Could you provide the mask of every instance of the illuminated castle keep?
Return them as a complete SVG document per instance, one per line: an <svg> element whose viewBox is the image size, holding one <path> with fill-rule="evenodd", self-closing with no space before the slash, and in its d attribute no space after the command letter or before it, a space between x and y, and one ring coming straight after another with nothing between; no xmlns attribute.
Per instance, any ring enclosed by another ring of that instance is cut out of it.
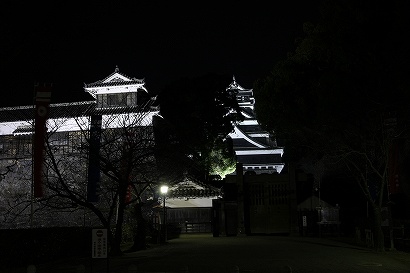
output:
<svg viewBox="0 0 410 273"><path fill-rule="evenodd" d="M237 92L237 100L245 120L236 125L233 132L228 135L232 140L233 144L233 148L236 154L237 162L242 164L244 174L281 173L284 166L282 162L283 148L277 146L276 142L269 133L263 130L257 120L255 115L254 108L255 100L253 96L253 90L244 88L237 83L234 77L232 82L227 89Z"/></svg>

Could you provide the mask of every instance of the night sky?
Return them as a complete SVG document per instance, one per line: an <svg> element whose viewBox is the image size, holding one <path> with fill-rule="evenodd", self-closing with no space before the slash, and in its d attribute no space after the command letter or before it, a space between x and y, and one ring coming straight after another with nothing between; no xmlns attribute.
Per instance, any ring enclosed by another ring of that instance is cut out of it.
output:
<svg viewBox="0 0 410 273"><path fill-rule="evenodd" d="M183 77L194 77L209 73L235 75L236 79L243 87L250 88L255 80L267 74L278 60L285 58L287 53L295 48L294 40L302 34L302 23L316 17L316 1L284 1L277 3L238 0L221 3L200 1L176 3L176 1L133 1L127 4L110 1L100 3L75 5L70 2L53 2L38 6L31 6L21 1L6 1L1 10L1 58L2 106L29 104L32 100L34 83L53 83L55 92L54 97L76 98L83 93L83 85L102 79L112 73L117 65L122 73L131 77L145 78L147 89L153 93L157 93L169 83Z"/></svg>

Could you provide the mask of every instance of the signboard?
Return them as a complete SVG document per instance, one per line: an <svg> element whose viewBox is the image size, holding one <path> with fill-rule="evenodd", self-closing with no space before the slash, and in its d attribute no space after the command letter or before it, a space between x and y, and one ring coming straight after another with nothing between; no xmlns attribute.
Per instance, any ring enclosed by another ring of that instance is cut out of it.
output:
<svg viewBox="0 0 410 273"><path fill-rule="evenodd" d="M92 258L107 258L107 229L93 229L92 232Z"/></svg>

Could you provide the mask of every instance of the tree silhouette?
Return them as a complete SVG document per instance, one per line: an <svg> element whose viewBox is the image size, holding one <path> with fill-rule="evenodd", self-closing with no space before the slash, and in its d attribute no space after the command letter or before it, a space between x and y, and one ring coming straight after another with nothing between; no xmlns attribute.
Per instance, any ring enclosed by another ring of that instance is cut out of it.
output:
<svg viewBox="0 0 410 273"><path fill-rule="evenodd" d="M406 33L405 15L400 2L394 1L387 5L375 4L368 7L364 1L323 1L322 10L322 18L316 23L304 23L305 36L298 40L296 49L275 66L270 76L259 80L255 84L256 113L262 125L275 133L279 139L284 141L286 159L295 161L308 156L316 160L326 158L326 162L344 166L345 173L351 175L358 183L373 212L373 231L375 235L377 250L384 250L384 238L381 225L382 219L382 207L389 205L389 194L386 190L389 174L389 152L395 140L408 138L408 108L405 103L409 98L407 77L403 71L406 65L403 60L408 58L408 43L403 43L402 33ZM391 239L392 249L394 245Z"/></svg>
<svg viewBox="0 0 410 273"><path fill-rule="evenodd" d="M179 167L190 166L179 172L191 174L194 179L207 180L210 175L223 175L235 165L235 160L231 145L226 140L227 135L232 132L234 124L243 119L236 98L236 94L226 90L232 78L225 75L219 75L210 73L193 78L182 78L168 85L158 96L158 101L160 105L160 114L164 120L157 120L157 128L159 144L171 148L173 152L161 153L173 163L180 162ZM173 155L173 160L168 156Z"/></svg>
<svg viewBox="0 0 410 273"><path fill-rule="evenodd" d="M153 101L149 101L141 106L124 109L94 110L93 115L101 115L102 119L98 150L92 149L93 141L89 128L91 117L75 117L78 130L74 132L59 132L67 120L63 119L55 120L49 120L49 129L46 141L45 178L46 194L36 202L61 210L81 207L93 213L103 227L109 230L110 251L112 255L122 254L121 247L125 217L127 208L131 211L137 209L141 210L148 201L155 202L156 194L156 186L159 182L159 174L157 170L154 154L155 142L151 121L153 112L151 108ZM89 167L89 159L94 151L101 175L100 183L97 187L98 200L90 200L87 196L87 171ZM141 212L134 212L131 217L137 217L137 225L144 226L145 222ZM134 244L141 248L145 247L145 233L134 236L140 240ZM141 232L145 232L145 229L137 229Z"/></svg>

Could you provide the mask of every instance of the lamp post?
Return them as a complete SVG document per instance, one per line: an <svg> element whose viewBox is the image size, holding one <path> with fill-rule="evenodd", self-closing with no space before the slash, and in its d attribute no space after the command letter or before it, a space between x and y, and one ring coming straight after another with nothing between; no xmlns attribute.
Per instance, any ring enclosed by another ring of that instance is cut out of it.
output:
<svg viewBox="0 0 410 273"><path fill-rule="evenodd" d="M160 188L162 195L163 193L163 218L164 236L164 242L167 242L167 235L166 218L166 205L165 203L166 195L168 191L168 186L164 185Z"/></svg>

